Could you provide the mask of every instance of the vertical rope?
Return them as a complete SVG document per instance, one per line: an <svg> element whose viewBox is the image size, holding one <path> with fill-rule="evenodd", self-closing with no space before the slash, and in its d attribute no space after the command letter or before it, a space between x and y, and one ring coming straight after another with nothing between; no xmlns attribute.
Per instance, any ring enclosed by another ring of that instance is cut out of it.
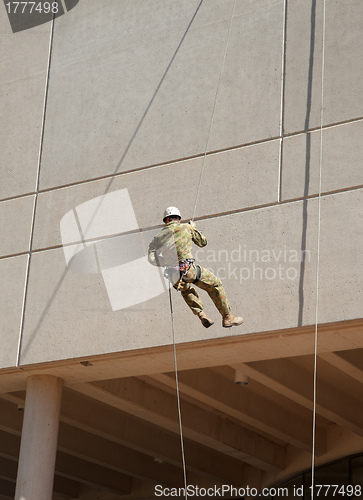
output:
<svg viewBox="0 0 363 500"><path fill-rule="evenodd" d="M201 171L199 179L195 203L193 213L192 220L194 220L199 194L205 163L205 160L208 148L215 112L221 79L223 73L228 47L232 23L235 12L236 4L236 0L234 0L234 3L230 19L226 42L222 63L216 90L209 127L204 153ZM169 282L169 297L171 317L174 358L174 362L176 386L178 413L181 447L183 470L184 478L185 498L187 499L187 482L186 465L184 447L184 442L182 426L179 385L178 376L177 360L175 338L175 334L173 310L171 291L171 286Z"/></svg>
<svg viewBox="0 0 363 500"><path fill-rule="evenodd" d="M231 28L236 6L236 0L234 2L234 3L230 19L228 31L224 53L220 72L212 111L206 143L203 158L201 171L199 179L196 197L195 204L193 212L192 220L194 220L201 184L201 182L204 170L206 156L207 152L213 123L215 112L218 94L225 63L228 47L230 36Z"/></svg>
<svg viewBox="0 0 363 500"><path fill-rule="evenodd" d="M171 289L171 285L169 280L169 297L171 317L172 331L173 346L174 356L174 361L175 375L176 385L177 401L178 411L179 427L180 433L181 449L183 470L184 482L185 493L185 497L187 500L187 482L186 465L184 447L184 442L182 426L180 398L177 362L176 350L174 321L172 300Z"/></svg>
<svg viewBox="0 0 363 500"><path fill-rule="evenodd" d="M319 278L320 256L320 245L321 223L321 202L322 180L323 147L323 122L324 100L325 53L325 38L326 16L326 0L323 0L323 21L322 44L321 82L321 97L320 120L320 145L319 168L319 181L318 204L318 218L317 241L317 256L316 279L316 297L315 320L314 349L314 378L313 385L314 389L313 404L313 428L312 451L312 479L311 498L314 499L315 462L315 447L316 425L316 412L317 390L317 354L318 332L318 321L319 299Z"/></svg>

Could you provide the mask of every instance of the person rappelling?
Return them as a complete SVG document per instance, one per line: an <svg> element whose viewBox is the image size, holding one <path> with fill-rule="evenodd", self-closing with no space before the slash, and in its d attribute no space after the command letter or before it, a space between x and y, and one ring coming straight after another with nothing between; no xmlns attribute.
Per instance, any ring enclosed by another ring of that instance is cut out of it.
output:
<svg viewBox="0 0 363 500"><path fill-rule="evenodd" d="M230 306L221 280L210 271L196 264L192 256L192 241L198 246L203 247L207 245L207 241L204 235L197 229L195 224L192 220L184 224L180 223L181 215L177 207L170 207L165 210L163 217L164 227L151 241L148 251L148 259L151 264L156 266L165 267L164 275L169 278L175 289L180 291L185 301L194 314L198 316L205 329L211 326L215 323L205 315L201 300L192 284L206 291L209 295L222 317L222 327L240 326L243 322L243 317L234 317L230 311Z"/></svg>

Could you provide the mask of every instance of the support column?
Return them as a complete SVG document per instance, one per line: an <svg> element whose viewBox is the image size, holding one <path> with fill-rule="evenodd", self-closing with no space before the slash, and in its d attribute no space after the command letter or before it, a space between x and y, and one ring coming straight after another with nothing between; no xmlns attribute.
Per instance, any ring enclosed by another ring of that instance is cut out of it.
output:
<svg viewBox="0 0 363 500"><path fill-rule="evenodd" d="M59 422L62 387L63 380L54 376L42 375L35 375L28 378L22 434L16 489L15 500L52 500L52 495Z"/></svg>

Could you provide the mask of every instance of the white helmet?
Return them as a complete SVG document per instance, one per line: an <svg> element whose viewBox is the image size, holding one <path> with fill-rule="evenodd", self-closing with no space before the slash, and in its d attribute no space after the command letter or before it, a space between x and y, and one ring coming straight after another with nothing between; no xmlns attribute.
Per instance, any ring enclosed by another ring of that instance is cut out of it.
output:
<svg viewBox="0 0 363 500"><path fill-rule="evenodd" d="M181 215L178 209L179 208L173 207L169 207L164 211L163 220L164 222L166 218L172 216L176 216L180 218L178 219L181 219Z"/></svg>

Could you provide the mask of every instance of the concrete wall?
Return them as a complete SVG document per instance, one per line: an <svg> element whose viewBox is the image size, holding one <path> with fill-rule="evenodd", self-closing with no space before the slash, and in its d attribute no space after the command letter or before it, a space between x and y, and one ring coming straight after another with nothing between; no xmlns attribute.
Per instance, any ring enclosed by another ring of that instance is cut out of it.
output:
<svg viewBox="0 0 363 500"><path fill-rule="evenodd" d="M127 188L139 228L157 227L165 206L177 205L185 219L192 218L194 210L198 226L208 238L209 246L196 254L201 264L213 269L222 278L234 312L245 316L245 326L231 331L222 328L216 310L202 291L207 312L218 321L205 331L173 291L177 342L181 342L307 325L315 323L320 141L322 0L237 0L205 161L203 161L234 0L185 0L182 6L177 0L106 0L81 0L73 10L49 23L13 34L4 10L0 19L0 36L5 55L0 61L1 117L1 159L0 208L1 326L0 368L16 366L20 345L20 365L165 344L172 342L168 292L129 308L113 311L101 273L76 272L66 266L60 230L62 216L85 202ZM319 295L319 323L361 318L363 142L362 94L363 5L359 0L326 1L326 27ZM120 289L127 290L131 283L119 282Z"/></svg>

